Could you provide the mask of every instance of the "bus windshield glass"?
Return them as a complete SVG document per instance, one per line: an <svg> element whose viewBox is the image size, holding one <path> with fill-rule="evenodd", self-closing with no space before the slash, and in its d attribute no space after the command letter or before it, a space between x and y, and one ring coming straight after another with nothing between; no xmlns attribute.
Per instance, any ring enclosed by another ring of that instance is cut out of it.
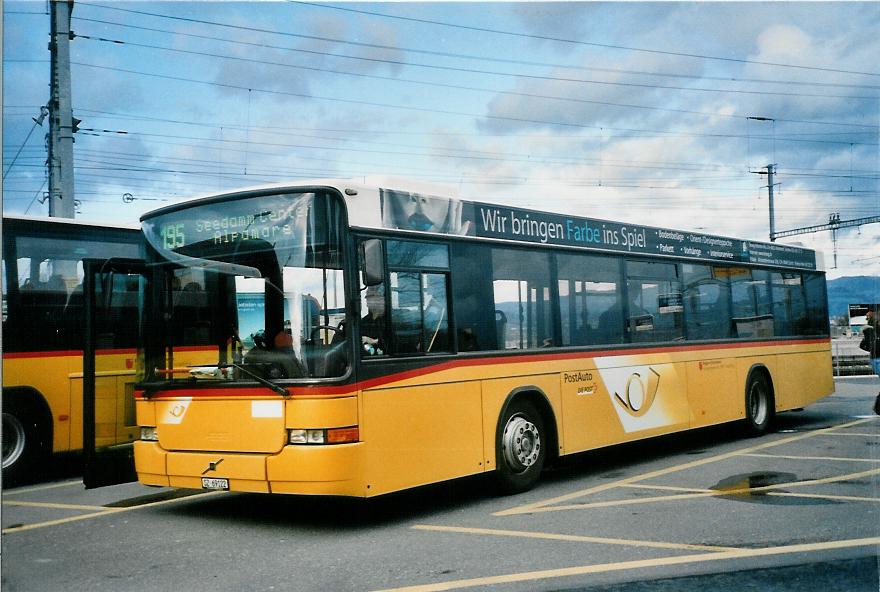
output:
<svg viewBox="0 0 880 592"><path fill-rule="evenodd" d="M349 367L345 317L345 290L343 276L343 207L339 199L320 191L274 194L209 201L146 218L142 224L147 241L158 255L160 270L153 278L163 296L151 312L145 356L147 381L252 381L340 377Z"/></svg>

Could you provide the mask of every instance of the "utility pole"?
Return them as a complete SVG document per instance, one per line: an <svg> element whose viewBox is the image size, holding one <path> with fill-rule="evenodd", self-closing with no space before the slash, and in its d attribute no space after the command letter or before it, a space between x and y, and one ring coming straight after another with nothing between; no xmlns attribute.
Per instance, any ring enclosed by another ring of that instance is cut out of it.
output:
<svg viewBox="0 0 880 592"><path fill-rule="evenodd" d="M774 164L767 164L768 188L769 218L769 238L771 242L775 242L776 238L775 225L774 196Z"/></svg>
<svg viewBox="0 0 880 592"><path fill-rule="evenodd" d="M73 162L73 134L75 130L71 101L70 53L69 46L71 37L70 24L73 0L51 0L51 27L49 47L51 58L50 100L48 105L50 113L50 126L48 147L49 165L49 217L75 218Z"/></svg>
<svg viewBox="0 0 880 592"><path fill-rule="evenodd" d="M767 172L761 171L751 171L757 174L768 174L768 180L769 214L769 240L774 243L776 238L775 225L774 198L774 170L775 164L769 164L765 167ZM773 126L774 131L773 136L774 140L773 157L775 160L775 119L761 116L750 116L745 119L761 122L770 122Z"/></svg>
<svg viewBox="0 0 880 592"><path fill-rule="evenodd" d="M769 164L765 167L766 172L763 170L751 172L762 175L766 174L768 178L768 190L769 212L769 240L774 243L778 236L775 230L774 190L775 186L774 180L775 164Z"/></svg>

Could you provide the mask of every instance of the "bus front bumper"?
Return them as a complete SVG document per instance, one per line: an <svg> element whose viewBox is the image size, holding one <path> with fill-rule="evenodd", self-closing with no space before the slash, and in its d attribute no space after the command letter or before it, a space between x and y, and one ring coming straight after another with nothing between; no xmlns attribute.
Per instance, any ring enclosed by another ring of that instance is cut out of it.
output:
<svg viewBox="0 0 880 592"><path fill-rule="evenodd" d="M318 495L337 495L363 497L368 495L363 476L363 442L333 445L287 445L278 454L252 453L194 452L166 451L156 442L138 441L134 444L135 464L140 483L149 485L196 489L203 489L203 478L227 479L229 491Z"/></svg>

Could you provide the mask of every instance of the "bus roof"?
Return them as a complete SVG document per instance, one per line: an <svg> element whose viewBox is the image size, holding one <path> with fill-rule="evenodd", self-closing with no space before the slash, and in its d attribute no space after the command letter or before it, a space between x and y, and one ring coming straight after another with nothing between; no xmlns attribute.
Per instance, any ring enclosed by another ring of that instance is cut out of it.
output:
<svg viewBox="0 0 880 592"><path fill-rule="evenodd" d="M135 223L126 224L120 223L108 223L58 217L36 216L32 216L12 214L3 214L2 219L5 223L7 220L16 221L20 221L30 223L47 223L65 225L70 225L128 230L140 230L140 226Z"/></svg>
<svg viewBox="0 0 880 592"><path fill-rule="evenodd" d="M822 263L813 250L794 246L605 220L515 207L505 205L464 200L441 193L445 188L420 182L391 179L372 180L321 179L310 181L266 185L206 196L153 211L141 216L143 220L196 205L246 197L251 195L331 188L343 195L347 205L350 227L432 235L438 234L530 244L581 248L589 250L671 258L817 270Z"/></svg>

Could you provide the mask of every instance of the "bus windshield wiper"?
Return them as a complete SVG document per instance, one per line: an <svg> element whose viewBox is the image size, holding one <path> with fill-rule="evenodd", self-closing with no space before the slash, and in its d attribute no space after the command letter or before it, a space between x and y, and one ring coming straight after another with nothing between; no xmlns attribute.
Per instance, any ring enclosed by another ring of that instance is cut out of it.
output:
<svg viewBox="0 0 880 592"><path fill-rule="evenodd" d="M274 392L286 398L289 394L288 390L281 386L251 371L236 363L227 363L223 364L218 364L216 367L221 369L226 368L234 368L252 378L260 384L268 388Z"/></svg>

